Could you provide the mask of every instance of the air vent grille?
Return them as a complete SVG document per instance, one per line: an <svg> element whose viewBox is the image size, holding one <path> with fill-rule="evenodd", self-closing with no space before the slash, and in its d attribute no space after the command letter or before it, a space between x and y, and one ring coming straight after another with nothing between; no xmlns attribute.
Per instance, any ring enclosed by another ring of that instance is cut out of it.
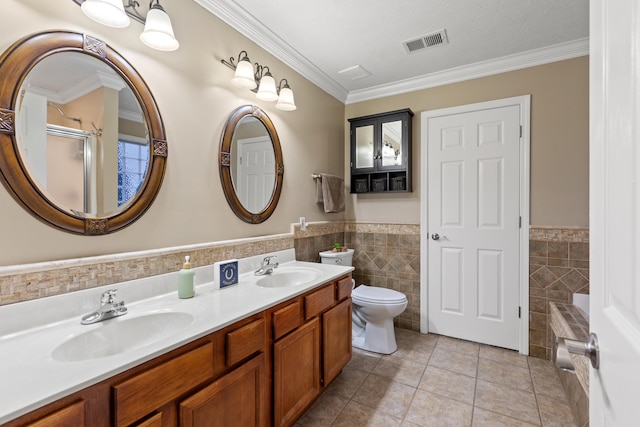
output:
<svg viewBox="0 0 640 427"><path fill-rule="evenodd" d="M414 53L423 50L427 48L448 44L448 40L446 32L447 30L443 29L438 31L424 35L420 37L409 40L403 42L403 46L404 46L407 53Z"/></svg>

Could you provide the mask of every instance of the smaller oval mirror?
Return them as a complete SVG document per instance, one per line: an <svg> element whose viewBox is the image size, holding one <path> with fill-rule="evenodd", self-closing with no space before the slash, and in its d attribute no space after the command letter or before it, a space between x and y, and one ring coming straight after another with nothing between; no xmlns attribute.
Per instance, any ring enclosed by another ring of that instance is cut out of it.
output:
<svg viewBox="0 0 640 427"><path fill-rule="evenodd" d="M226 122L220 145L219 156L219 168L222 186L227 200L234 213L245 222L256 224L263 222L271 216L277 204L281 192L284 169L280 144L274 125L264 111L255 106L245 105L233 111Z"/></svg>

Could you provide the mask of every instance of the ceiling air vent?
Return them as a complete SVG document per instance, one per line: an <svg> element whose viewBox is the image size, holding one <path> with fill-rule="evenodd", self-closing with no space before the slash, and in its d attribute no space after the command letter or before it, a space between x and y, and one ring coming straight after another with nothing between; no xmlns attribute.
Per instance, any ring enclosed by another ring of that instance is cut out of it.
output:
<svg viewBox="0 0 640 427"><path fill-rule="evenodd" d="M448 44L448 40L445 28L436 32L421 36L421 37L409 40L402 42L405 49L409 54L417 52L423 50L427 48L441 45Z"/></svg>

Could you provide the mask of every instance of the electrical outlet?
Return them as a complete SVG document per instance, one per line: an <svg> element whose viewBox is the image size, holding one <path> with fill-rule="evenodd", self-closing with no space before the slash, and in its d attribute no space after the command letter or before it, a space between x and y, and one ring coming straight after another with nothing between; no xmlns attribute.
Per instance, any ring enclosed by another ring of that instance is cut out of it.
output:
<svg viewBox="0 0 640 427"><path fill-rule="evenodd" d="M299 219L300 226L300 230L303 231L307 230L306 229L306 218L302 216Z"/></svg>

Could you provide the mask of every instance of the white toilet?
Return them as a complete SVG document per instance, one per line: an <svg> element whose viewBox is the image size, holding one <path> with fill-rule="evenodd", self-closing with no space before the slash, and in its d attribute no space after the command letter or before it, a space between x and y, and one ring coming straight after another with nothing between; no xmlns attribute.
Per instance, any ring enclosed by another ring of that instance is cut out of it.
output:
<svg viewBox="0 0 640 427"><path fill-rule="evenodd" d="M406 309L408 301L405 295L394 290L364 285L360 286L354 289L351 296L353 305L352 322L352 346L362 349L383 354L390 354L396 351L397 346L393 324L393 319ZM345 252L338 252L328 251L320 252L321 262L348 266L352 266L353 249L349 249Z"/></svg>

